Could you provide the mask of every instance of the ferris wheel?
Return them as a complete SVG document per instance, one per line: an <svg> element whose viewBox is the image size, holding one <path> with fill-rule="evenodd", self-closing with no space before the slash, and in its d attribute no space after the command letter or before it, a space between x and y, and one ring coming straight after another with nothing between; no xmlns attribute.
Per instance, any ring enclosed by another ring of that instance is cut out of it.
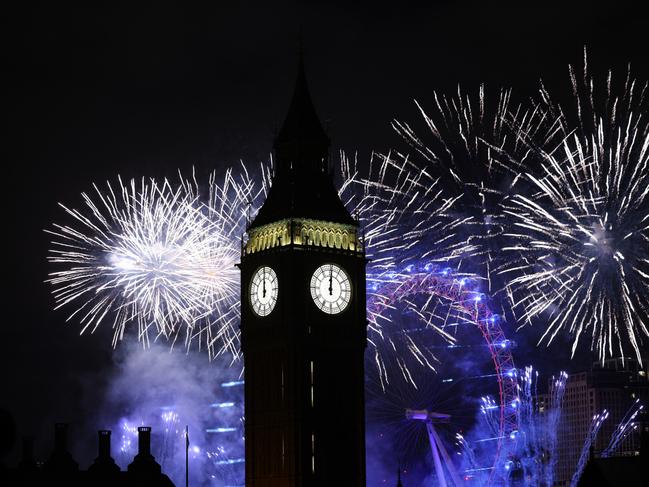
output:
<svg viewBox="0 0 649 487"><path fill-rule="evenodd" d="M461 477L464 485L501 485L506 483L508 460L518 432L520 402L517 371L512 356L513 342L507 339L501 325L501 318L490 310L487 297L479 291L476 281L467 276L454 274L450 269L440 269L428 264L423 266L410 265L398 272L393 271L368 275L368 303L369 339L377 352L368 366L371 383L379 384L370 402L393 403L385 409L394 409L392 421L397 423L396 414L411 424L400 426L406 429L419 428L432 455L438 483L442 485L456 485ZM467 429L478 431L474 424L480 410L485 416L490 428L482 428L482 432L467 436ZM470 454L449 455L444 444L471 450ZM397 448L403 452L408 447L402 445Z"/></svg>

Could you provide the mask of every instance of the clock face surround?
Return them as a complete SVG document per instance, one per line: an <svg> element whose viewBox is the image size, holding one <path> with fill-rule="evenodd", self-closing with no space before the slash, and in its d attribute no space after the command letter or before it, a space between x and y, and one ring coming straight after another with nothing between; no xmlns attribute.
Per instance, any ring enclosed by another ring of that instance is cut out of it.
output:
<svg viewBox="0 0 649 487"><path fill-rule="evenodd" d="M273 310L277 301L278 295L278 279L274 270L266 265L256 270L252 278L250 286L250 301L252 309L258 316L263 317L269 315Z"/></svg>
<svg viewBox="0 0 649 487"><path fill-rule="evenodd" d="M351 299L351 282L345 271L339 266L335 264L326 264L317 268L313 273L310 284L311 295L314 302L319 309L328 314L337 314L345 310Z"/></svg>

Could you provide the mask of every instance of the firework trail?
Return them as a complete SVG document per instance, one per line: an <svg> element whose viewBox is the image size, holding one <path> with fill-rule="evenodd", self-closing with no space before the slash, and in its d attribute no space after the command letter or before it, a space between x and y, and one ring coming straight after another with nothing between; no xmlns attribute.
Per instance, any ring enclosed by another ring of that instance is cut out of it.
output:
<svg viewBox="0 0 649 487"><path fill-rule="evenodd" d="M521 395L520 420L520 428L512 438L517 442L515 454L520 460L524 478L529 485L553 485L557 459L557 439L558 427L562 411L562 403L568 376L565 372L561 372L557 378L553 376L550 382L550 388L546 403L542 405L537 391L538 381L538 373L529 365L521 375L522 388Z"/></svg>
<svg viewBox="0 0 649 487"><path fill-rule="evenodd" d="M548 451L550 462L545 475L547 485L552 485L554 480L554 474L556 470L558 455L556 454L557 448L557 437L558 429L561 417L563 398L565 394L566 384L568 377L567 372L561 372L558 377L552 377L550 391L550 400L548 406L545 435L547 439Z"/></svg>
<svg viewBox="0 0 649 487"><path fill-rule="evenodd" d="M341 172L343 180L338 194L351 213L357 216L364 231L366 253L371 260L369 264L370 282L380 278L374 276L401 271L409 264L428 262L441 265L456 262L467 250L459 235L463 222L454 217L452 209L460 196L451 196L443 189L440 180L416 165L407 158L400 158L374 153L370 159L368 169L362 170L356 160L341 154Z"/></svg>
<svg viewBox="0 0 649 487"><path fill-rule="evenodd" d="M576 487L582 474L588 460L591 446L597 435L603 423L608 417L608 411L604 410L601 414L594 415L585 439L575 471L571 480L570 487Z"/></svg>
<svg viewBox="0 0 649 487"><path fill-rule="evenodd" d="M566 107L554 103L545 88L536 109L554 120L556 145L537 144L534 134L525 137L530 150L540 160L539 174L528 172L525 177L534 190L531 194L514 194L506 204L505 213L512 223L507 236L512 241L504 250L511 256L499 274L505 278L512 303L524 324L539 318L547 321L547 327L540 341L550 342L564 329L574 338L572 349L573 356L582 336L590 335L591 349L596 350L601 360L614 355L625 357L631 353L642 363L641 350L649 337L649 124L646 84L640 85L628 73L618 92L611 72L603 85L588 75L585 57L583 76L578 76L572 67L570 71L576 107Z"/></svg>
<svg viewBox="0 0 649 487"><path fill-rule="evenodd" d="M497 417L497 413L500 406L496 404L495 400L489 396L486 396L481 398L480 412L482 416L481 417L486 424L491 436L495 436L500 434L499 420Z"/></svg>
<svg viewBox="0 0 649 487"><path fill-rule="evenodd" d="M180 418L177 412L170 408L164 408L164 409L160 416L163 426L163 430L161 452L159 459L160 465L164 468L167 461L175 456L176 452L176 447L182 443L177 440L178 436L183 434L180 424Z"/></svg>
<svg viewBox="0 0 649 487"><path fill-rule="evenodd" d="M619 447L621 442L625 440L632 432L636 430L638 425L635 421L636 417L642 410L644 406L640 404L640 400L636 399L624 416L612 435L608 445L600 454L601 457L611 457L618 447Z"/></svg>
<svg viewBox="0 0 649 487"><path fill-rule="evenodd" d="M456 446L460 447L460 452L457 453L463 456L463 460L466 464L467 468L465 468L465 471L474 471L480 468L476 460L475 453L463 435L457 432L456 437Z"/></svg>
<svg viewBox="0 0 649 487"><path fill-rule="evenodd" d="M536 415L538 411L535 392L538 379L538 372L533 370L531 366L526 367L521 375L522 388L521 401L521 405L519 409L521 430L518 430L512 439L517 439L522 436L523 450L523 458L521 458L521 464L527 476L533 479L533 483L538 483L538 478L542 472L534 465L530 468L530 462L526 461L528 456L534 458L538 450L540 430L536 420Z"/></svg>
<svg viewBox="0 0 649 487"><path fill-rule="evenodd" d="M409 332L396 333L398 326L395 322L395 293L405 296L402 303L406 310L419 318L421 326L437 333L451 344L456 340L438 324L454 314L437 303L428 292L421 293L413 289L411 293L404 292L412 281L413 273L437 273L440 266L451 264L463 254L464 243L460 240L458 231L462 223L449 214L458 197L447 197L438 180L406 159L397 159L387 155L373 154L368 169L361 170L356 160L341 154L341 172L343 180L339 192L340 197L352 214L357 216L364 231L366 251L369 261L367 272L368 300L368 339L374 350L374 362L382 382L389 382L386 359L388 355L395 359L397 368L406 382L414 383L408 362L412 359L418 365L434 370L436 359L432 352L413 340ZM426 247L421 244L423 237L435 235L435 244ZM429 294L428 299L421 303L415 301L416 294Z"/></svg>
<svg viewBox="0 0 649 487"><path fill-rule="evenodd" d="M77 305L67 320L77 317L83 326L81 333L89 329L93 333L104 320L112 320L114 346L123 338L129 325L137 326L137 338L147 344L153 338L163 337L175 341L182 334L187 347L194 341L207 348L211 356L228 352L237 357L239 352L238 323L239 312L238 297L239 272L234 265L239 257L239 238L245 227L247 206L263 192L263 185L256 184L245 170L236 175L230 169L219 186L211 176L208 203L201 202L198 182L184 179L175 188L166 180L160 185L154 180L124 183L119 178L116 186L108 182L103 189L95 185L93 196L83 193L84 208L80 210L61 206L73 221L68 225L55 224L53 229L45 230L54 237L48 260L66 267L51 273L48 280L52 285L57 307Z"/></svg>

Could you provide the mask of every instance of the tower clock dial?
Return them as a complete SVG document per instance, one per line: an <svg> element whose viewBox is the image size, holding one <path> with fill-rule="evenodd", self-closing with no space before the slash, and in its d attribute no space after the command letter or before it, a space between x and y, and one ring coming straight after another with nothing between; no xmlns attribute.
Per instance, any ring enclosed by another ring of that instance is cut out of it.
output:
<svg viewBox="0 0 649 487"><path fill-rule="evenodd" d="M250 290L250 300L253 311L259 316L263 317L271 313L274 308L277 301L278 293L278 280L275 272L271 267L264 266L255 271L251 281Z"/></svg>
<svg viewBox="0 0 649 487"><path fill-rule="evenodd" d="M342 268L334 264L326 264L317 268L313 274L310 285L311 295L316 305L324 312L330 314L336 314L342 312L349 304L351 297L351 284L348 276Z"/></svg>

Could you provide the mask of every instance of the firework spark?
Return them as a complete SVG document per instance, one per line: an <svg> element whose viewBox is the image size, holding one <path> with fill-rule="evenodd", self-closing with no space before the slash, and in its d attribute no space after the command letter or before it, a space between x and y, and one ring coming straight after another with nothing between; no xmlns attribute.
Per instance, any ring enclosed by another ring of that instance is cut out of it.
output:
<svg viewBox="0 0 649 487"><path fill-rule="evenodd" d="M604 87L588 76L585 62L583 77L578 77L571 67L571 78L576 104L574 117L570 109L553 103L550 94L544 90L538 109L554 117L560 141L555 148L537 144L532 136L527 138L530 150L535 151L542 166L539 174L527 173L526 178L535 191L530 194L515 194L507 203L505 213L513 224L507 235L513 241L504 249L511 257L500 272L508 281L507 286L514 309L519 311L524 325L534 318L547 319L547 328L541 339L550 343L560 331L567 330L574 338L572 349L573 355L583 334L591 334L591 348L597 351L601 360L614 355L627 356L631 351L642 364L641 349L649 337L649 146L649 124L646 85L640 86L628 74L618 95L610 72Z"/></svg>
<svg viewBox="0 0 649 487"><path fill-rule="evenodd" d="M457 94L451 96L433 92L434 102L429 110L415 102L424 122L425 130L418 130L403 122L395 120L392 124L397 133L415 150L422 160L417 164L440 180L440 185L456 200L450 212L458 224L456 231L462 238L463 245L458 246L459 270L474 274L487 282L486 292L493 293L498 287L492 281L499 261L500 240L505 224L501 204L514 189L527 160L527 149L519 133L533 134L537 138L545 140L543 114L513 102L511 89L502 89L493 97L482 85L475 96L458 88ZM398 152L395 157L409 162L409 156ZM423 244L429 244L434 238L425 240Z"/></svg>
<svg viewBox="0 0 649 487"><path fill-rule="evenodd" d="M85 194L86 211L65 209L74 219L74 225L56 225L50 261L67 266L50 276L58 306L78 304L71 317L80 317L84 327L93 330L104 320L113 319L115 345L131 322L138 324L138 338L148 342L150 329L158 336L175 338L183 330L187 345L197 338L205 344L212 355L228 352L238 355L239 276L234 265L238 257L240 241L252 212L259 206L270 185L270 164L261 167L262 178L252 174L242 165L237 171L229 170L221 181L212 173L205 196L197 179L183 179L175 189L168 181L159 187L154 180L126 187L120 182L117 195L109 184L105 190L95 187L97 203ZM358 215L364 229L367 252L371 260L368 281L371 299L385 301L381 291L412 279L413 269L433 275L450 273L444 265L456 265L470 251L463 237L462 221L454 208L460 196L450 197L442 190L440 180L406 159L374 154L368 171L359 170L357 163L342 156L342 182L340 194L351 213ZM382 354L391 348L396 355L409 354L417 364L434 369L435 357L433 352L422 347L406 333L394 334L395 327L389 314L395 305L387 303L382 313L371 313L370 340L376 347L376 364L385 372ZM470 323L457 305L446 309L430 296L421 310L410 295L401 302L410 312L416 312L424 326L454 344L452 333L460 323ZM412 375L406 360L401 359L398 367L406 381ZM454 273L459 285L470 274ZM450 320L450 331L444 329Z"/></svg>
<svg viewBox="0 0 649 487"><path fill-rule="evenodd" d="M588 430L586 436L580 455L578 462L570 482L570 487L576 487L587 463L591 446L595 440L603 424L608 419L609 413L605 409L602 413L594 415Z"/></svg>
<svg viewBox="0 0 649 487"><path fill-rule="evenodd" d="M387 358L389 354L402 378L416 387L409 363L435 371L437 360L433 351L427 348L422 340L414 340L411 333L433 332L449 344L455 343L454 330L458 323L466 324L472 322L459 303L441 303L432 284L438 276L456 280L456 286L462 287L460 282L466 275L452 275L446 264L455 265L466 252L465 243L459 233L463 222L453 215L453 208L459 198L447 196L441 186L440 181L405 158L373 154L368 170L362 171L355 162L341 156L343 183L340 190L340 197L353 214L357 215L364 230L367 255L370 259L367 272L369 341L374 349L374 362L382 384L389 383ZM404 329L403 313L412 314L418 323L416 331Z"/></svg>
<svg viewBox="0 0 649 487"><path fill-rule="evenodd" d="M125 184L119 178L117 186L107 182L105 189L94 185L94 196L83 193L84 209L78 210L61 205L73 222L68 225L56 225L48 231L54 238L48 261L66 267L51 273L48 280L52 285L57 308L77 304L69 319L77 318L83 326L81 332L94 331L105 320L112 321L114 346L123 338L129 325L137 326L137 338L147 344L151 338L163 337L175 341L182 335L187 346L195 340L213 355L228 352L238 356L239 274L235 264L239 256L239 237L245 225L247 205L262 192L245 171L236 176L229 170L220 186L211 176L208 202L201 202L198 182L185 180L175 188L166 180L161 184L149 179Z"/></svg>
<svg viewBox="0 0 649 487"><path fill-rule="evenodd" d="M623 417L619 424L615 429L606 448L600 454L601 457L608 457L613 456L615 452L629 435L638 429L638 424L635 420L645 406L637 398L633 403Z"/></svg>

